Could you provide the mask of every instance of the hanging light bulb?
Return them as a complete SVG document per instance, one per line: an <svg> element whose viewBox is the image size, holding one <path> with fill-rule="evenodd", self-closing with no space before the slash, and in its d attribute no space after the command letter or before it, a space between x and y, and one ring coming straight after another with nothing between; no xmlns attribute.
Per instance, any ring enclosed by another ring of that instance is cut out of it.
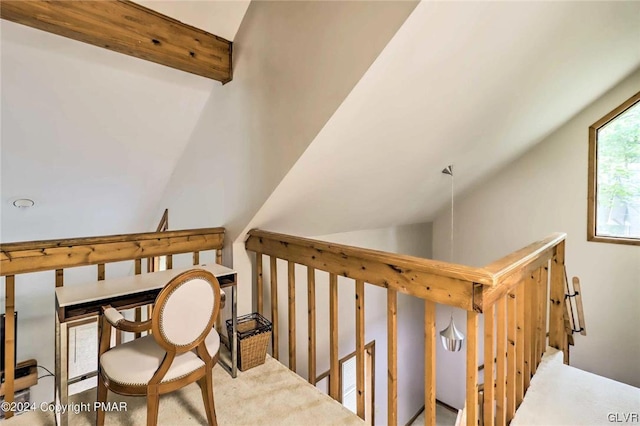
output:
<svg viewBox="0 0 640 426"><path fill-rule="evenodd" d="M446 350L454 352L458 351L462 348L462 344L464 340L464 334L457 329L453 319L453 315L451 315L450 323L447 328L446 328L440 332L441 340L443 346ZM453 171L453 166L451 164L441 171L451 177L451 224L450 247L450 262L453 262L454 230L454 194Z"/></svg>

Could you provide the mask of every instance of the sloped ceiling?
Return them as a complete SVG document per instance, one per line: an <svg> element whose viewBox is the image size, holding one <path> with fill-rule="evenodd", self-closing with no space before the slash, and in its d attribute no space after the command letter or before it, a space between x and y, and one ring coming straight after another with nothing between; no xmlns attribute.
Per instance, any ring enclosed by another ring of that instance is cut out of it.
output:
<svg viewBox="0 0 640 426"><path fill-rule="evenodd" d="M243 220L239 227L258 227L306 235L316 235L430 220L447 202L449 181L439 171L450 162L455 166L457 191L463 191L529 148L640 65L640 3L626 2L424 2L419 5L251 221ZM148 220L156 214L161 196L217 84L205 79L4 21L1 25L2 117L0 239L6 241L131 232L152 228ZM147 1L142 4L226 38L233 39L249 2ZM17 197L34 197L37 207L23 212L10 205ZM234 158L228 160L239 167L254 167ZM190 220L185 215L184 226L201 226ZM299 131L285 136L294 140ZM244 46L248 57L253 46ZM343 31L360 31L346 26ZM253 205L255 200L239 200Z"/></svg>
<svg viewBox="0 0 640 426"><path fill-rule="evenodd" d="M156 215L165 207L169 207L171 227L190 228L206 226L224 226L227 231L227 241L234 241L243 230L378 56L414 9L417 3L405 1L253 1L250 6L234 41L234 80L227 85L215 87L185 150L174 171Z"/></svg>
<svg viewBox="0 0 640 426"><path fill-rule="evenodd" d="M432 220L437 211L448 203L450 179L440 173L447 164L454 164L456 192L464 191L534 145L640 65L640 2L421 2L375 62L320 132L248 226L303 235L318 235L358 229L370 229Z"/></svg>
<svg viewBox="0 0 640 426"><path fill-rule="evenodd" d="M154 227L149 221L175 166L187 143L213 88L218 82L5 21L1 21L1 86L2 92L0 240L4 242L145 231ZM145 2L146 5L192 25L202 24L204 29L215 34L219 28L225 38L233 39L249 2L188 2ZM23 197L35 199L36 206L25 211L12 207L13 200Z"/></svg>

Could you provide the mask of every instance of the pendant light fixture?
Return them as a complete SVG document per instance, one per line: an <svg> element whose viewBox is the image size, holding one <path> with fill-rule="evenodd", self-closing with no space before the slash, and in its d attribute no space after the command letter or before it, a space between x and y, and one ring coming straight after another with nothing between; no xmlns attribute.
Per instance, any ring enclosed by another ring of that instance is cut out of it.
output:
<svg viewBox="0 0 640 426"><path fill-rule="evenodd" d="M440 332L441 341L445 349L449 351L456 352L462 348L462 344L464 340L464 334L456 328L453 318L453 314L451 314L450 325ZM454 192L453 167L454 166L450 165L443 169L442 173L450 176L451 180L451 223L450 246L450 262L453 262L454 244Z"/></svg>

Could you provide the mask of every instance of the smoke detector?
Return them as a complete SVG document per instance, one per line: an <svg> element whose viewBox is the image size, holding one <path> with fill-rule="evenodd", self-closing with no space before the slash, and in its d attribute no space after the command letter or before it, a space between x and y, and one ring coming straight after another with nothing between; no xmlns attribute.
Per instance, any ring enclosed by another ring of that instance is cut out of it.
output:
<svg viewBox="0 0 640 426"><path fill-rule="evenodd" d="M18 208L22 209L26 209L34 206L35 202L34 201L30 199L22 198L23 199L18 199L14 201L13 200L13 205Z"/></svg>

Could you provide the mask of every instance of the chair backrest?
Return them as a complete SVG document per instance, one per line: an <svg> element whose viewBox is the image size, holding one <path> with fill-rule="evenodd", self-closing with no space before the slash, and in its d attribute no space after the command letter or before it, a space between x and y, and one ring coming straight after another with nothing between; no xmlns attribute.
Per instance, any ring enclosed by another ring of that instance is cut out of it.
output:
<svg viewBox="0 0 640 426"><path fill-rule="evenodd" d="M152 320L153 335L157 343L166 350L181 353L191 350L199 344L211 331L219 311L220 299L220 288L218 280L210 272L200 269L194 269L176 276L165 286L156 299Z"/></svg>

